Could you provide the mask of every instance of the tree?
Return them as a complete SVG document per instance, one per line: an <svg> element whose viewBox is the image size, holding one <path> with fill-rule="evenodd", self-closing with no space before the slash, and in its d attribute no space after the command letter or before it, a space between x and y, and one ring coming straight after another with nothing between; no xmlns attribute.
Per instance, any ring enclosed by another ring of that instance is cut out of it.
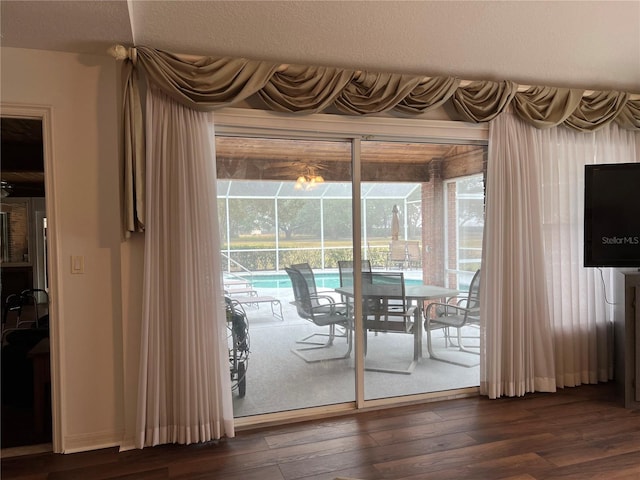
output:
<svg viewBox="0 0 640 480"><path fill-rule="evenodd" d="M407 222L410 236L420 235L422 227L422 207L421 203L408 203L407 206Z"/></svg>
<svg viewBox="0 0 640 480"><path fill-rule="evenodd" d="M312 200L300 199L278 199L277 205L278 217L278 229L285 233L285 239L290 240L295 232L303 231L310 234L313 233L320 228L320 222L317 221L319 217L319 199ZM275 217L272 222L275 223Z"/></svg>
<svg viewBox="0 0 640 480"><path fill-rule="evenodd" d="M368 236L373 237L381 236L384 237L388 236L390 239L391 231L391 222L393 205L398 203L398 199L372 199L367 201L366 206L366 224Z"/></svg>
<svg viewBox="0 0 640 480"><path fill-rule="evenodd" d="M347 238L350 239L352 235L352 211L350 199L330 199L324 201L323 207L324 221L324 230L325 238L335 240Z"/></svg>
<svg viewBox="0 0 640 480"><path fill-rule="evenodd" d="M241 201L237 199L228 199L228 214L229 236L232 238L237 238L240 234L243 218ZM226 218L226 206L224 200L218 203L223 212L219 217L221 219ZM222 222L221 220L221 225L225 225Z"/></svg>
<svg viewBox="0 0 640 480"><path fill-rule="evenodd" d="M246 227L251 231L255 230L268 231L273 230L273 223L275 208L274 200L270 199L253 199L251 200L245 200L243 203L244 210L242 214L246 216Z"/></svg>
<svg viewBox="0 0 640 480"><path fill-rule="evenodd" d="M482 174L473 176L456 182L455 186L458 199L458 210L457 214L459 227L469 224L474 225L484 225L484 183Z"/></svg>

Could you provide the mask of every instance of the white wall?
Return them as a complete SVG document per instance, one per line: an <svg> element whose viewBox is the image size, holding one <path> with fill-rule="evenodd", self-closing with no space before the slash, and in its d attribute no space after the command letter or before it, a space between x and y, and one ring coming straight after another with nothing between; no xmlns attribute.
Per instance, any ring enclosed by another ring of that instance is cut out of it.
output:
<svg viewBox="0 0 640 480"><path fill-rule="evenodd" d="M139 281L139 275L129 271L128 262L142 251L121 242L119 151L118 146L120 106L118 64L108 56L91 56L35 50L1 48L1 104L25 104L52 107L52 156L55 200L48 197L48 211L55 207L53 228L58 240L58 287L51 302L57 302L59 317L51 320L59 322L60 337L61 421L59 450L68 452L120 444L125 428L124 402L122 270L128 269L124 287L129 292L129 281ZM85 274L70 274L71 255L85 256ZM121 249L128 253L123 265Z"/></svg>

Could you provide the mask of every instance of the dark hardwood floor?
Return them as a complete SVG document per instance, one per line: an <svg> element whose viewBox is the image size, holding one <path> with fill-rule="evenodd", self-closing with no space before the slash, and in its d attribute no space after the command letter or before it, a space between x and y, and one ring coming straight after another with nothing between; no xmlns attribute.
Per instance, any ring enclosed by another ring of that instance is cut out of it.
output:
<svg viewBox="0 0 640 480"><path fill-rule="evenodd" d="M110 479L127 480L132 479L319 480L332 479L339 476L366 479L498 479L521 480L544 479L640 479L640 411L622 409L612 383L564 389L555 394L531 394L522 398L490 400L483 397L453 400L368 412L322 420L241 432L234 438L204 445L182 446L169 445L120 453L112 449L67 455L43 454L2 459L2 479Z"/></svg>

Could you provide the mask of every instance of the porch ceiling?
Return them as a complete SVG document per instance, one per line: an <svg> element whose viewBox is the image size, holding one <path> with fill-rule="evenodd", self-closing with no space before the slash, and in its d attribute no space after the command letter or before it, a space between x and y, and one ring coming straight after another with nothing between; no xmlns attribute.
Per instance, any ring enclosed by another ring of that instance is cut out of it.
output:
<svg viewBox="0 0 640 480"><path fill-rule="evenodd" d="M219 179L236 179L294 181L300 175L308 174L309 170L321 175L328 181L351 181L351 143L344 141L297 140L238 137L216 137L216 153ZM445 179L481 172L486 146L464 145L362 141L361 148L362 175L363 181L405 182L428 181L430 176L430 164L434 161L442 161Z"/></svg>

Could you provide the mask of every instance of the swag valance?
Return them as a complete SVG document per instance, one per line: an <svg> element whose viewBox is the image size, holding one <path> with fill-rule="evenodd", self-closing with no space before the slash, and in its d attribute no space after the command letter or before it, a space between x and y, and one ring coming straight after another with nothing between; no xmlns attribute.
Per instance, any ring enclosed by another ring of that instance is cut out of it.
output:
<svg viewBox="0 0 640 480"><path fill-rule="evenodd" d="M287 65L241 58L207 57L176 54L141 46L130 48L119 46L112 48L112 55L124 62L125 91L124 96L125 188L126 231L144 231L144 129L138 84L137 70L142 69L150 86L160 89L176 100L194 109L208 111L233 105L254 96L259 97L269 109L280 112L301 113L319 113L330 107L349 115L362 115L393 111L409 114L420 114L442 106L454 110L462 120L476 123L490 121L511 105L517 115L537 128L548 128L563 124L579 131L593 131L613 121L625 129L640 130L640 98L627 92L609 91L587 92L577 89L536 86L522 87L511 81L479 81L465 82L453 77L427 77L401 74L368 72L329 67Z"/></svg>

